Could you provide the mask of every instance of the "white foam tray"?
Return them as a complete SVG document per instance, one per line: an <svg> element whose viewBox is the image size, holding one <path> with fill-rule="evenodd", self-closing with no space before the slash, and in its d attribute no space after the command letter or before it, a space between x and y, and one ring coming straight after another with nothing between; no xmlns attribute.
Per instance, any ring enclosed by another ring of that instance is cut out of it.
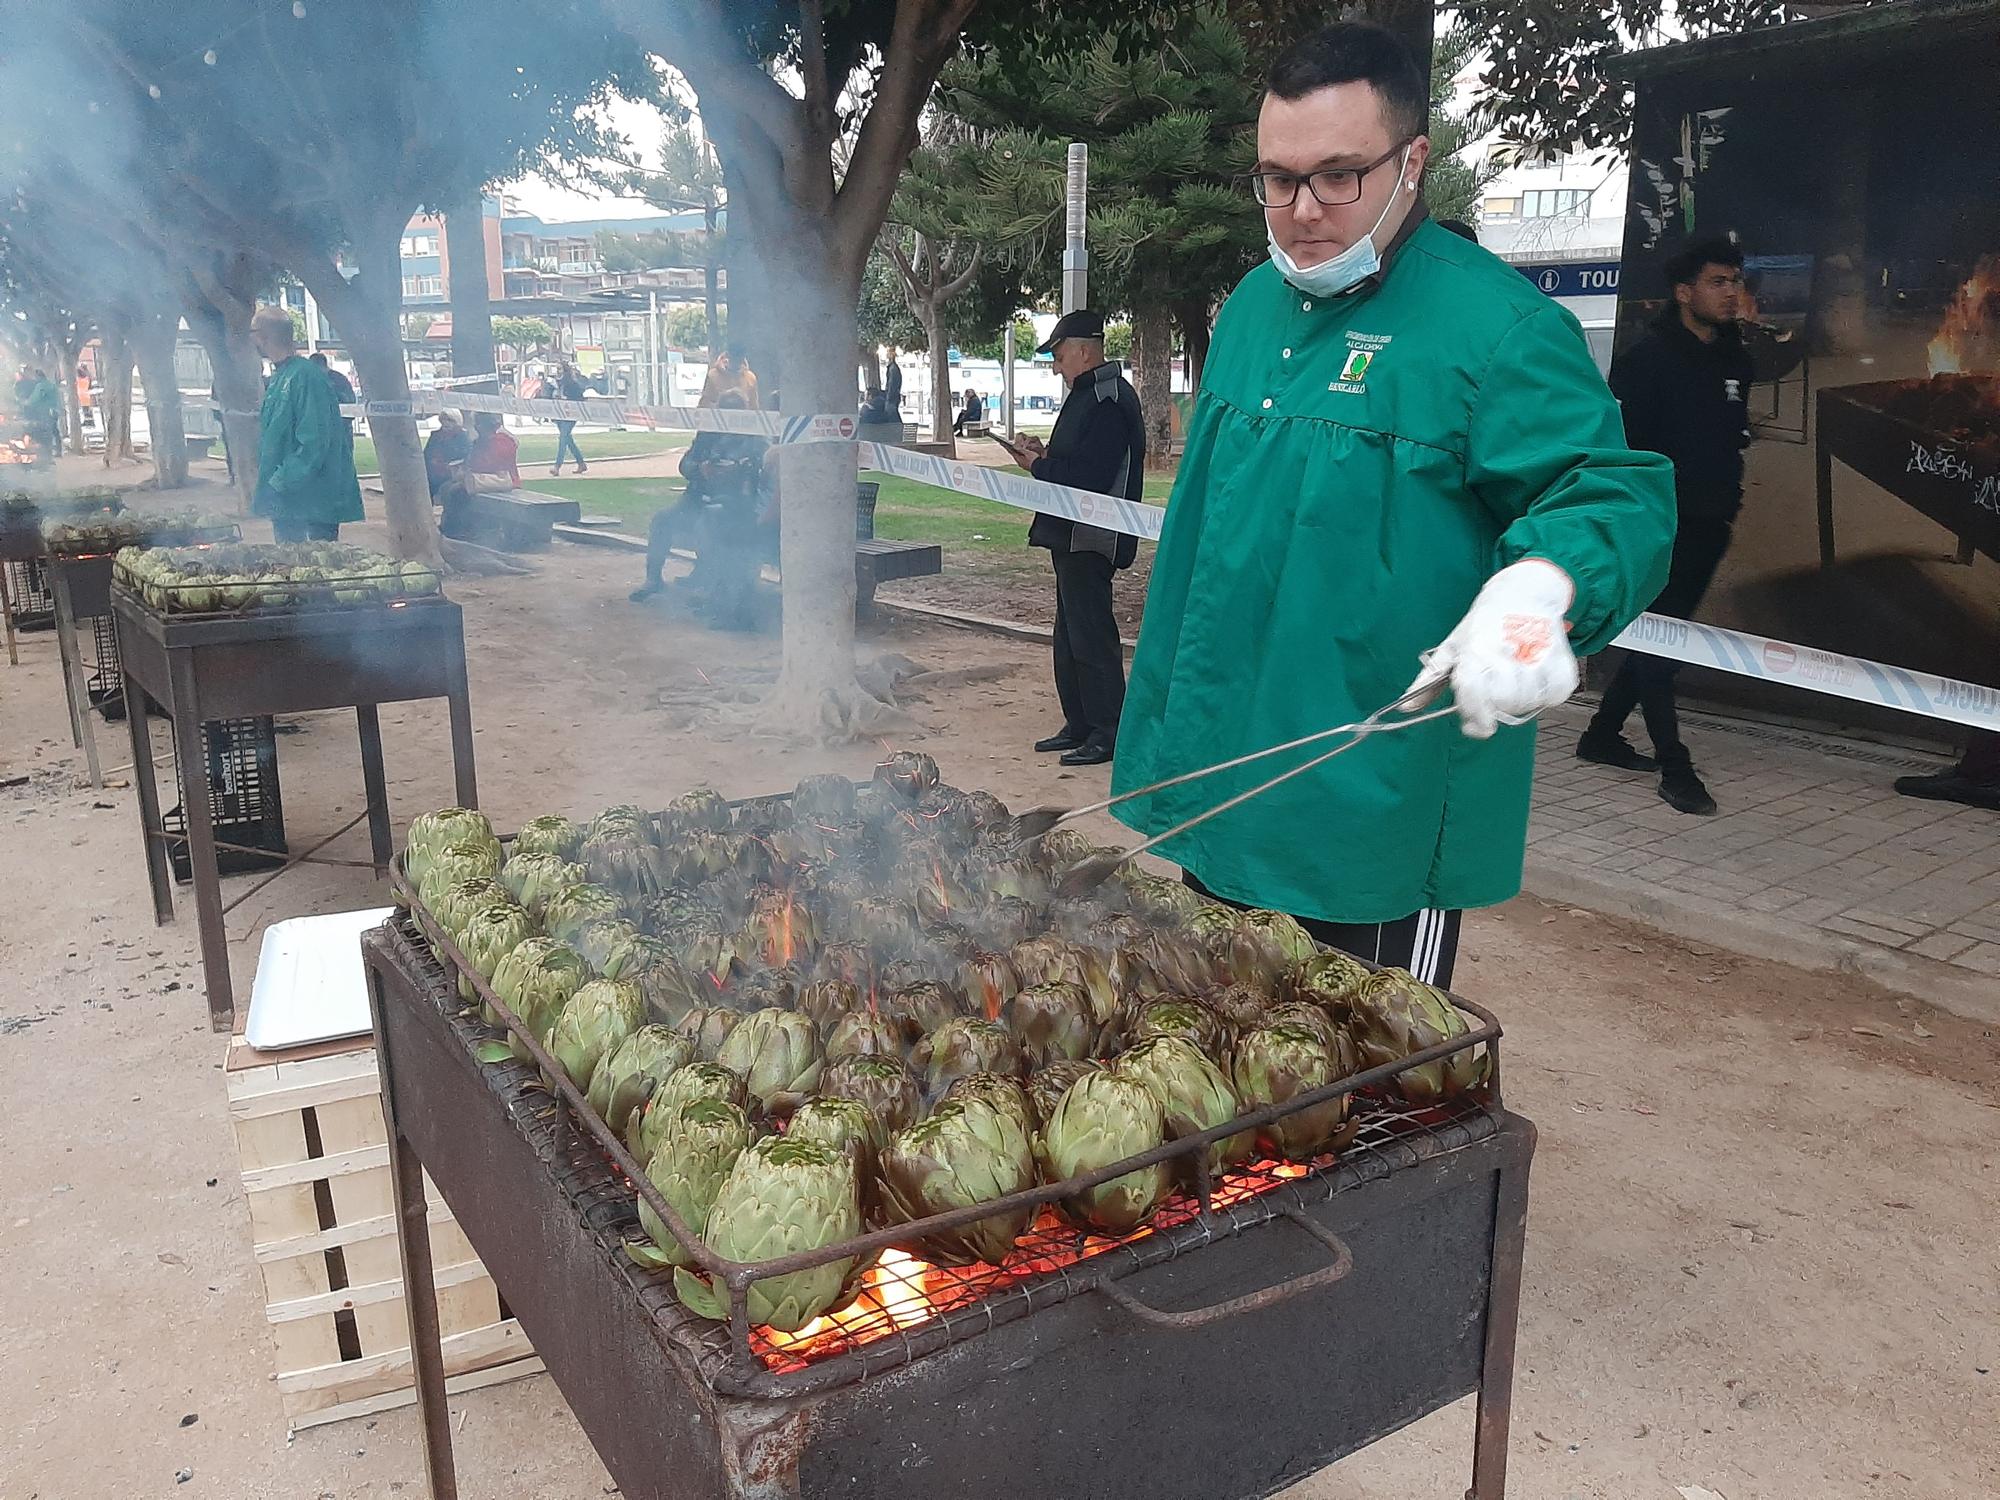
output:
<svg viewBox="0 0 2000 1500"><path fill-rule="evenodd" d="M359 938L364 931L382 923L395 909L388 907L290 919L270 925L263 937L244 1039L257 1050L273 1050L368 1033L372 1030Z"/></svg>

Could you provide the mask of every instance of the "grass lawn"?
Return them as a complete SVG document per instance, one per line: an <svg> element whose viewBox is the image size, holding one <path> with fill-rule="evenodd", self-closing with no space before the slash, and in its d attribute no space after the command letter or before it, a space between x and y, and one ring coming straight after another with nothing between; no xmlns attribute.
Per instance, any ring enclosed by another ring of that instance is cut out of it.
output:
<svg viewBox="0 0 2000 1500"><path fill-rule="evenodd" d="M882 477L876 513L876 533L880 538L941 543L950 554L972 561L982 554L1017 552L1024 547L1031 516L1028 512L902 478ZM524 475L530 489L580 501L586 514L616 515L627 522L627 530L642 530L652 512L668 502L684 488L680 479L558 479ZM1148 476L1143 494L1152 503L1164 503L1172 483L1172 475Z"/></svg>
<svg viewBox="0 0 2000 1500"><path fill-rule="evenodd" d="M627 431L578 432L577 443L587 459L675 450L687 446L695 435L691 432ZM553 462L557 439L553 429L514 432L519 449L518 462L525 467L531 464L547 465ZM356 436L355 463L359 472L367 475L379 471L373 440L364 434Z"/></svg>

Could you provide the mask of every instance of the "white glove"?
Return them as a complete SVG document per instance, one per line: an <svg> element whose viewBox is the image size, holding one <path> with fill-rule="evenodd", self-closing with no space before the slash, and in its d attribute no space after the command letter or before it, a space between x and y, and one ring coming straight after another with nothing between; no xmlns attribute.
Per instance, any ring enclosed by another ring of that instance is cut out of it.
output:
<svg viewBox="0 0 2000 1500"><path fill-rule="evenodd" d="M1499 723L1519 724L1568 699L1578 686L1579 670L1567 638L1565 616L1574 597L1573 583L1561 569L1547 560L1530 558L1505 567L1487 581L1462 620L1439 646L1429 653L1409 692L1431 689L1408 705L1418 709L1432 701L1448 680L1465 735L1480 739L1491 737Z"/></svg>

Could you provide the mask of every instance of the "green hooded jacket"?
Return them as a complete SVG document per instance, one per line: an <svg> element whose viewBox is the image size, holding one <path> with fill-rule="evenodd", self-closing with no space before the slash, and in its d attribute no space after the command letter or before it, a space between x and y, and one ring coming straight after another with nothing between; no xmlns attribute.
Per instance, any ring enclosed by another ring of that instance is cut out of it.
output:
<svg viewBox="0 0 2000 1500"><path fill-rule="evenodd" d="M353 457L352 431L341 415L329 372L296 354L276 366L266 386L260 413L258 482L252 505L254 513L317 524L360 521L364 514Z"/></svg>
<svg viewBox="0 0 2000 1500"><path fill-rule="evenodd" d="M1247 275L1220 312L1156 558L1118 741L1114 790L1123 791L1366 716L1400 695L1497 569L1531 555L1555 562L1575 583L1571 644L1579 655L1598 650L1654 598L1663 582L1675 525L1672 470L1664 458L1627 448L1618 409L1573 318L1497 257L1423 220L1394 249L1383 272L1344 297L1304 295L1267 263ZM1346 924L1397 920L1421 909L1497 904L1520 890L1536 730L1529 724L1473 741L1451 717L1370 739L1338 758L1161 847L1213 891L1237 901ZM1157 833L1312 756L1308 749L1127 803L1118 814L1139 832Z"/></svg>

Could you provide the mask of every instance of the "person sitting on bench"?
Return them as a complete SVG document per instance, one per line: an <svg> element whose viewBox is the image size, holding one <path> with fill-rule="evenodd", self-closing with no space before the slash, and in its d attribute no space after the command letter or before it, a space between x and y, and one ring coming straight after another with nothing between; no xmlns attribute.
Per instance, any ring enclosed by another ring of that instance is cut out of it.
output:
<svg viewBox="0 0 2000 1500"><path fill-rule="evenodd" d="M697 591L708 590L715 579L718 560L709 554L718 543L726 551L744 536L753 534L764 507L764 468L771 441L754 435L702 430L680 459L679 468L688 485L679 500L655 513L649 525L645 581L628 597L639 603L663 592L662 569L673 547L692 545L697 552L696 568L685 582ZM741 389L724 389L715 405L722 410L746 410L750 404Z"/></svg>
<svg viewBox="0 0 2000 1500"><path fill-rule="evenodd" d="M964 436L969 425L982 425L985 420L985 410L983 401L977 390L969 389L965 395L965 400L953 427L954 436Z"/></svg>
<svg viewBox="0 0 2000 1500"><path fill-rule="evenodd" d="M440 413L438 428L431 434L424 447L426 470L431 495L435 503L444 486L452 479L454 466L467 460L471 453L471 439L454 411L447 410Z"/></svg>
<svg viewBox="0 0 2000 1500"><path fill-rule="evenodd" d="M520 487L517 463L517 444L496 413L481 412L474 415L475 438L468 457L437 495L443 506L442 535L456 539L469 539L471 531L470 501L472 494L505 492Z"/></svg>

